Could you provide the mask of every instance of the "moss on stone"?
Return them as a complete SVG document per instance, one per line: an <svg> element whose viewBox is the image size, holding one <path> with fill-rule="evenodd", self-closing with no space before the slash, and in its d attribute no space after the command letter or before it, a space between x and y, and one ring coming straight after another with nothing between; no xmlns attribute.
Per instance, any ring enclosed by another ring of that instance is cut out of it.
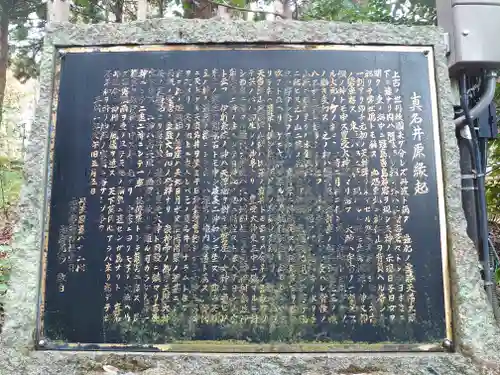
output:
<svg viewBox="0 0 500 375"><path fill-rule="evenodd" d="M359 366L352 364L350 364L347 368L339 371L340 374L361 374L361 373L365 374L383 371L382 369L374 366Z"/></svg>
<svg viewBox="0 0 500 375"><path fill-rule="evenodd" d="M256 343L250 343L243 341L237 341L225 340L223 341L194 341L174 342L163 345L156 345L155 347L162 351L169 352L222 352L235 353L239 352L246 353L259 353L270 352L274 353L325 352L352 351L368 352L373 351L395 350L397 348L407 349L406 351L416 350L418 345L403 345L389 342L373 343L355 343L351 341L333 342L312 342L284 343L278 342L262 344Z"/></svg>

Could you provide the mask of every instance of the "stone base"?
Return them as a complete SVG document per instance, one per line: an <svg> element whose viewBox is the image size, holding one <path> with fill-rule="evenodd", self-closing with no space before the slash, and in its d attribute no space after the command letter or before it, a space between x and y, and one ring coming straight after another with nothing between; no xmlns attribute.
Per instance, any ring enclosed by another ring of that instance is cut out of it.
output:
<svg viewBox="0 0 500 375"><path fill-rule="evenodd" d="M500 375L500 331L496 325L477 270L478 261L474 245L467 236L465 219L461 202L461 186L458 148L456 142L451 89L446 61L446 50L442 31L434 27L411 27L380 24L346 24L323 22L235 22L221 22L210 20L161 19L127 24L101 24L95 25L53 24L47 29L40 71L40 95L25 162L25 179L19 210L21 218L9 257L13 265L9 289L5 299L6 321L0 340L0 375L50 375L105 374L103 366L110 365L120 369L123 374L146 375L339 375L367 374L402 375ZM435 353L415 354L279 354L183 355L177 354L76 353L32 350L35 340L42 247L41 241L45 226L44 207L51 188L46 171L50 149L49 134L53 113L54 78L57 74L58 48L62 46L83 46L188 44L219 43L364 44L433 46L435 56L443 163L445 178L447 219L450 248L450 277L453 317L453 335L456 349L462 354Z"/></svg>
<svg viewBox="0 0 500 375"><path fill-rule="evenodd" d="M245 355L201 354L160 354L140 355L113 353L83 353L34 352L23 354L19 351L0 349L0 375L81 375L113 374L112 367L121 370L118 374L137 375L496 375L500 374L500 369L475 364L469 359L461 355L444 353L422 354L405 354L401 353L381 354L361 354L357 353L341 354L296 354L292 355L278 354Z"/></svg>

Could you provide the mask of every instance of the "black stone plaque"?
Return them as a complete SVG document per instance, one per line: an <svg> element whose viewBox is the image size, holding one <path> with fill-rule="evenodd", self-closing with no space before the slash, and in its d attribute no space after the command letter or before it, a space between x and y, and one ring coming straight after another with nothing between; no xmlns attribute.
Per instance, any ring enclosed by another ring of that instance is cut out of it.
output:
<svg viewBox="0 0 500 375"><path fill-rule="evenodd" d="M155 51L140 50L67 52L62 56L49 211L48 251L46 255L40 337L46 342L81 343L93 348L106 344L151 345L186 342L196 345L217 342L278 343L405 343L439 342L446 337L445 303L443 281L443 205L431 52L421 48L286 48L222 47Z"/></svg>

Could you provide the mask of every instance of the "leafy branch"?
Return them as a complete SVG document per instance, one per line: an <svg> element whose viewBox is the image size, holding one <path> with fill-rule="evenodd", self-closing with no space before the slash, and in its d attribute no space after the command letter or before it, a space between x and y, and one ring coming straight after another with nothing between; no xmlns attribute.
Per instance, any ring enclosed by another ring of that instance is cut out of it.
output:
<svg viewBox="0 0 500 375"><path fill-rule="evenodd" d="M283 18L281 19L286 19L287 17L283 14L276 12L260 10L256 10L247 8L234 6L226 3L221 3L216 1L210 0L206 1L212 5L221 6L230 9L245 12L249 12L256 13L273 15L279 17Z"/></svg>

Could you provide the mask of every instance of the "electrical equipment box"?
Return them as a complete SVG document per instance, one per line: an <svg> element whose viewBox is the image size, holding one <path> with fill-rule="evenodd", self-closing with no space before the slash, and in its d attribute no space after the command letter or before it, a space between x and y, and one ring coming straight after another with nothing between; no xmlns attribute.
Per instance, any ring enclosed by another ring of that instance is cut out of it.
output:
<svg viewBox="0 0 500 375"><path fill-rule="evenodd" d="M500 45L498 41L500 36L500 0L436 0L438 25L444 29L449 47L448 63L451 76L465 69L469 71L482 68L489 69L500 69Z"/></svg>

